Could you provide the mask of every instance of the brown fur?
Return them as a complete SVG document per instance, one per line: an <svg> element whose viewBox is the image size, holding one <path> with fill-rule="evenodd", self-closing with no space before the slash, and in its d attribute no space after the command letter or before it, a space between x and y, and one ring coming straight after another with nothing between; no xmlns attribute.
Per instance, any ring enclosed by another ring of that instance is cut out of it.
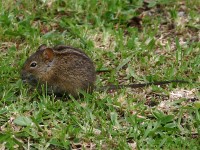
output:
<svg viewBox="0 0 200 150"><path fill-rule="evenodd" d="M90 58L83 52L81 50L61 45L53 48L49 48L43 45L41 45L36 52L29 57L26 61L23 67L21 72L22 80L34 86L39 85L43 85L47 84L48 92L52 92L56 94L69 94L75 97L78 97L80 89L81 90L89 92L92 92L94 84L96 77L95 68ZM37 66L31 68L31 65L35 66L33 63L37 63Z"/></svg>

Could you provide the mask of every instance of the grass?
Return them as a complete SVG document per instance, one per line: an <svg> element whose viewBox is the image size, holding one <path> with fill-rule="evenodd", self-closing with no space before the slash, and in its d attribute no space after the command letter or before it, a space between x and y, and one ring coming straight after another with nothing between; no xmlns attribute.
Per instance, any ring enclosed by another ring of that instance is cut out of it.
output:
<svg viewBox="0 0 200 150"><path fill-rule="evenodd" d="M199 13L200 5L198 0L172 1L157 0L144 5L142 0L110 1L105 0L99 1L95 0L79 1L65 0L53 1L32 1L28 0L14 1L9 0L0 2L0 97L0 149L108 149L199 149L200 142L199 138L200 128L200 95L199 91L200 73ZM24 62L42 43L51 46L58 44L65 44L83 49L93 59L97 70L109 70L109 72L99 73L96 82L97 86L112 84L125 84L178 79L190 81L192 84L172 84L165 86L154 86L137 89L124 89L110 93L97 91L90 95L86 94L83 99L76 100L72 98L68 100L56 98L45 94L38 94L37 90L33 91L28 90L28 86L22 84L20 77L20 71Z"/></svg>

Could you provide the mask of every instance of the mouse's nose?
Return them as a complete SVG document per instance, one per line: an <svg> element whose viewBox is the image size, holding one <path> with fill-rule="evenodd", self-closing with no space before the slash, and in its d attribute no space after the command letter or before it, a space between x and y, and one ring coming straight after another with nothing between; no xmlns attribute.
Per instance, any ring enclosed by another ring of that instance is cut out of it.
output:
<svg viewBox="0 0 200 150"><path fill-rule="evenodd" d="M26 81L27 75L26 74L23 70L21 73L21 78L24 84Z"/></svg>

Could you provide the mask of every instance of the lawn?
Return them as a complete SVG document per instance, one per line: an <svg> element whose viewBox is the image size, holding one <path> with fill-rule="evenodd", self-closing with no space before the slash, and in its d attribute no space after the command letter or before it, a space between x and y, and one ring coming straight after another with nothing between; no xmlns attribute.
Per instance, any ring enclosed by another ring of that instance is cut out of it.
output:
<svg viewBox="0 0 200 150"><path fill-rule="evenodd" d="M0 100L0 149L102 149L190 149L195 150L200 149L200 24L200 1L196 0L143 0L90 0L40 0L36 1L26 0L7 0L0 2ZM38 93L37 89L30 91L30 86L23 84L20 78L20 72L24 62L42 43L51 46L59 44L69 45L83 50L94 62L97 72L96 87L114 84L147 83L156 81L177 80L183 80L191 82L186 84L171 84L159 86L151 86L134 89L126 88L115 91L95 91L91 94L85 94L83 98L76 100L72 97L68 99L56 97L45 93Z"/></svg>

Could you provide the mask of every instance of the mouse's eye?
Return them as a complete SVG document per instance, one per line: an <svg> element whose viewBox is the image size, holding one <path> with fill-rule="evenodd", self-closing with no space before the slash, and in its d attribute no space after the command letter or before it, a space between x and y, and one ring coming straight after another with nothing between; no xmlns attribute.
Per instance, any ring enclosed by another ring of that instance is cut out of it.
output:
<svg viewBox="0 0 200 150"><path fill-rule="evenodd" d="M37 66L37 63L36 62L32 62L30 65L31 68L33 68Z"/></svg>

